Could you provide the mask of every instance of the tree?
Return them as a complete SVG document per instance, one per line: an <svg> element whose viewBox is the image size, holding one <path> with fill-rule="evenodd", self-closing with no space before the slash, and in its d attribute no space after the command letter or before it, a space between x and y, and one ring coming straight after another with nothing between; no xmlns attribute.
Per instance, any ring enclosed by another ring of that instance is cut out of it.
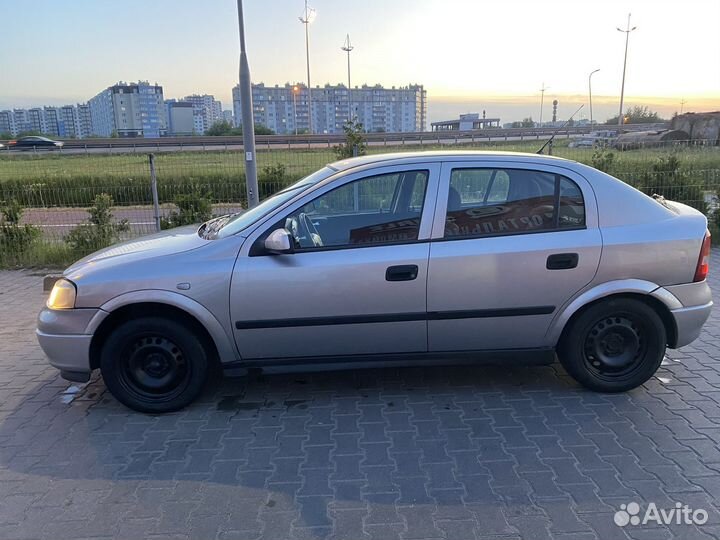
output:
<svg viewBox="0 0 720 540"><path fill-rule="evenodd" d="M243 132L242 127L233 127L230 122L223 120L215 123L204 133L209 136L237 136L242 135ZM257 135L270 135L274 134L274 131L261 124L255 124L254 129L254 133Z"/></svg>
<svg viewBox="0 0 720 540"><path fill-rule="evenodd" d="M535 123L532 118L533 117L528 117L526 118L525 118L521 121L516 121L511 124L512 129L513 128L530 128L535 127Z"/></svg>
<svg viewBox="0 0 720 540"><path fill-rule="evenodd" d="M209 136L223 136L232 135L234 128L228 121L224 120L215 123L207 130L205 134Z"/></svg>
<svg viewBox="0 0 720 540"><path fill-rule="evenodd" d="M0 140L9 140L13 138L11 133L3 132L4 133L0 133Z"/></svg>
<svg viewBox="0 0 720 540"><path fill-rule="evenodd" d="M664 122L665 120L659 117L657 112L652 111L646 106L634 106L627 109L623 123L630 124L655 123ZM610 117L606 122L607 125L617 125L618 121L618 116Z"/></svg>
<svg viewBox="0 0 720 540"><path fill-rule="evenodd" d="M364 131L363 124L355 120L348 120L343 125L343 130L346 138L345 142L333 147L338 159L343 159L359 155L366 155L367 144L364 135Z"/></svg>
<svg viewBox="0 0 720 540"><path fill-rule="evenodd" d="M96 196L92 206L88 210L89 217L86 221L70 231L65 240L78 254L87 254L110 245L118 239L120 233L129 230L129 224L127 218L115 223L111 209L114 202L111 196L103 193Z"/></svg>

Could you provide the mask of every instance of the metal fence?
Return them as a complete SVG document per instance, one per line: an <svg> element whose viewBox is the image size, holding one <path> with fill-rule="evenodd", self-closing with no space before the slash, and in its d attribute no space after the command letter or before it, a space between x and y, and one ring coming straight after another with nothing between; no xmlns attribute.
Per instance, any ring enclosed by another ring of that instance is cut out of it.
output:
<svg viewBox="0 0 720 540"><path fill-rule="evenodd" d="M126 239L155 232L159 220L165 228L241 210L246 206L243 152L221 150L205 152L156 152L153 158L146 154L6 154L0 157L0 247L0 265L11 262L49 264L82 255L89 247L72 242L72 231L87 226L97 210L98 196L107 207L100 218L108 220L110 229L98 241L105 242ZM623 152L596 148L569 148L566 141L557 141L553 154L598 167L649 194L656 193L691 205L706 213L714 227L720 187L720 147L700 143L645 147ZM334 149L276 149L258 150L259 193L261 200L336 159ZM462 149L501 150L533 152L540 146L536 143L497 143L463 144ZM433 147L406 144L395 147L368 146L367 153L395 151L429 150ZM40 244L58 253L50 258L29 253ZM151 160L154 166L158 208L154 206ZM447 143L438 147L448 149Z"/></svg>

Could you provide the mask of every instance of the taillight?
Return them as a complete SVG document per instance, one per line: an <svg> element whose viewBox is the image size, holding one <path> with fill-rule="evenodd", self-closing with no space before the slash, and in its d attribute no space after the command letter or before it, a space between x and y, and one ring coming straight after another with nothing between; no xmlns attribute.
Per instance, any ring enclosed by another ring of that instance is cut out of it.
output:
<svg viewBox="0 0 720 540"><path fill-rule="evenodd" d="M711 233L707 229L702 245L700 255L698 261L693 282L699 282L705 280L709 272L709 268L711 245Z"/></svg>

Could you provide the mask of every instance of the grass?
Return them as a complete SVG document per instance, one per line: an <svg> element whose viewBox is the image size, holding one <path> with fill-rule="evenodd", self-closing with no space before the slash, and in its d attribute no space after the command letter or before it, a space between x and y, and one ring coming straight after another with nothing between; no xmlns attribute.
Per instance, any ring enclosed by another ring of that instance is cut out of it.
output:
<svg viewBox="0 0 720 540"><path fill-rule="evenodd" d="M146 208L152 201L150 174L147 154L105 154L73 155L49 153L45 154L0 155L0 202L15 198L22 206L44 208L89 207L97 195L105 192L113 198L115 206L139 205ZM608 172L648 193L662 193L667 197L710 210L709 204L720 188L720 147L649 148L624 152L612 151L614 155ZM155 153L155 160L160 204L176 201L179 195L208 196L215 203L242 204L246 201L243 153L236 151ZM257 155L261 199L336 159L333 149L274 149L270 151L260 148ZM67 244L45 238L36 241L23 252L14 254L0 249L0 267L53 267L65 265L78 257ZM369 146L368 153L463 149L535 152L543 141L500 142L453 145L433 145ZM555 142L553 155L592 165L594 150L569 148L567 139ZM654 164L672 154L678 158L678 170L670 174L651 172Z"/></svg>

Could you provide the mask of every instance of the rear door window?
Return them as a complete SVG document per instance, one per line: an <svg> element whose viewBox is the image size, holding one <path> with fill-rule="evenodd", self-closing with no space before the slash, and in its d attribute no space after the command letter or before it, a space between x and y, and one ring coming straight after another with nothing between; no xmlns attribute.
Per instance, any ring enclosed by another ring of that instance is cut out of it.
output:
<svg viewBox="0 0 720 540"><path fill-rule="evenodd" d="M582 193L577 185L566 177L548 172L519 169L462 168L451 171L445 230L445 238L460 237L489 236L538 232L561 229L580 228L585 227L585 213Z"/></svg>

